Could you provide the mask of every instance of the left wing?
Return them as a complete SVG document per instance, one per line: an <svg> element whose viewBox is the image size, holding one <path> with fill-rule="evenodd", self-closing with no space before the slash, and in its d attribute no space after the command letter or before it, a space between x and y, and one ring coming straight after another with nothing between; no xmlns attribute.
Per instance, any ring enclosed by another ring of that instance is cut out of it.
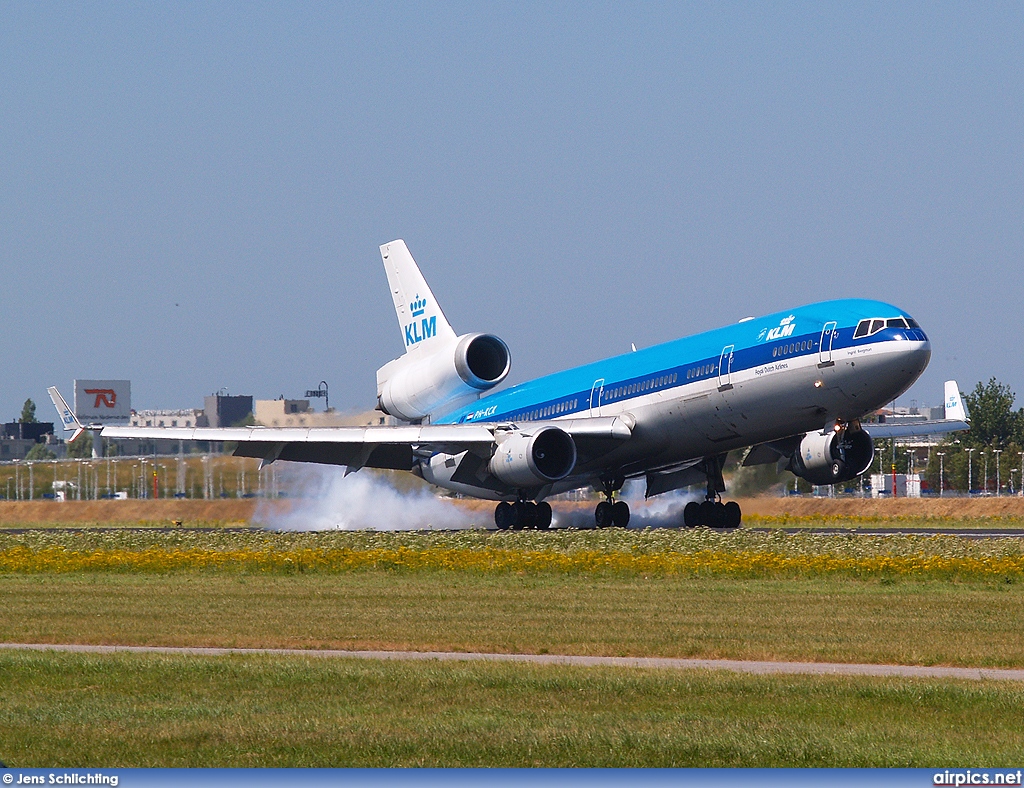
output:
<svg viewBox="0 0 1024 788"><path fill-rule="evenodd" d="M948 433L970 429L969 419L956 380L951 380L944 383L944 419L897 424L883 422L863 425L872 438L893 438L912 437Z"/></svg>
<svg viewBox="0 0 1024 788"><path fill-rule="evenodd" d="M494 432L481 425L410 425L396 426L293 428L261 427L209 428L103 427L102 436L110 438L189 440L196 441L235 442L234 456L259 458L264 465L277 460L344 465L355 471L363 467L412 470L415 448L428 448L434 451L460 451L489 449L495 442Z"/></svg>
<svg viewBox="0 0 1024 788"><path fill-rule="evenodd" d="M349 427L286 428L254 426L249 427L209 428L98 426L94 428L107 438L235 442L234 456L259 458L264 465L279 460L343 465L354 471L364 467L411 470L416 457L436 453L456 454L469 451L488 459L507 435L519 431L529 434L540 427L553 426L570 434L582 455L598 456L611 450L632 436L633 423L617 416L567 420L530 422L522 425L511 423L482 423ZM85 429L54 387L50 392L66 430L75 430L76 437Z"/></svg>

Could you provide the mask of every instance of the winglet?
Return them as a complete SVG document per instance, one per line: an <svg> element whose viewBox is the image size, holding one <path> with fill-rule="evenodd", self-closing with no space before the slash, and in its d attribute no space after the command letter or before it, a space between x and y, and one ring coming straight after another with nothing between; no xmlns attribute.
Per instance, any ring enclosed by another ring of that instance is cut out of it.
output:
<svg viewBox="0 0 1024 788"><path fill-rule="evenodd" d="M74 430L74 433L68 441L70 443L75 441L85 430L85 429L56 387L49 387L47 391L62 423L65 431L70 431Z"/></svg>
<svg viewBox="0 0 1024 788"><path fill-rule="evenodd" d="M380 246L380 250L407 354L422 347L433 347L441 342L454 339L456 335L445 317L404 241L399 239Z"/></svg>
<svg viewBox="0 0 1024 788"><path fill-rule="evenodd" d="M945 381L944 388L944 414L946 420L952 420L969 422L969 418L956 381L954 380Z"/></svg>

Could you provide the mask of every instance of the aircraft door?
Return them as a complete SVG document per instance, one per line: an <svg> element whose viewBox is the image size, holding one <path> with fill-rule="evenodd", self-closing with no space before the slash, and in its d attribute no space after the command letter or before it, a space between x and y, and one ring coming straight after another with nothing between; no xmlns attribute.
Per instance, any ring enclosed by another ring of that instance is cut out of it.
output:
<svg viewBox="0 0 1024 788"><path fill-rule="evenodd" d="M593 385L590 397L590 415L595 417L602 415L600 410L605 380L603 378L595 381Z"/></svg>
<svg viewBox="0 0 1024 788"><path fill-rule="evenodd" d="M821 334L819 346L819 367L828 366L833 366L832 353L832 347L833 341L838 332L836 331L837 321L830 321L825 324Z"/></svg>
<svg viewBox="0 0 1024 788"><path fill-rule="evenodd" d="M733 388L731 377L731 367L732 367L735 345L727 345L722 351L718 367L719 391L725 391Z"/></svg>

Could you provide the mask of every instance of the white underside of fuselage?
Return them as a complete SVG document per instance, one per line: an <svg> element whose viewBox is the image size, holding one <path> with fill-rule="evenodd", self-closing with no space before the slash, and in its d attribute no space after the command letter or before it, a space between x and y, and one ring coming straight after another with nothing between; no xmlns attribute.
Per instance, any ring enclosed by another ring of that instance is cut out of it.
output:
<svg viewBox="0 0 1024 788"><path fill-rule="evenodd" d="M590 463L579 465L570 476L541 490L538 498L594 484L599 477L610 475L638 476L650 471L676 467L741 448L826 428L837 420L855 420L882 407L906 391L926 368L931 352L928 341L886 341L835 350L824 356L815 351L776 359L765 365L627 397L602 396L600 407L592 408L589 415L607 417L628 414L635 423L631 437L619 447ZM419 473L430 483L465 495L492 500L515 499L517 491L500 491L453 482L451 478L464 455L437 454L420 464ZM578 413L544 420L548 424L581 417ZM539 422L516 422L525 432Z"/></svg>

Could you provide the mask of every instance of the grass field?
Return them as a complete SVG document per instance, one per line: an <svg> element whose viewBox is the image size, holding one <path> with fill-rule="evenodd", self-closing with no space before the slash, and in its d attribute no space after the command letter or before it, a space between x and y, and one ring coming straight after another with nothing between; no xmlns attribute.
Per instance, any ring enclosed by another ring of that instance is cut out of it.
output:
<svg viewBox="0 0 1024 788"><path fill-rule="evenodd" d="M5 641L101 644L431 650L796 660L1024 668L1024 584L957 584L935 581L888 584L840 578L758 579L720 577L612 577L424 572L368 572L325 575L265 576L221 573L10 575L0 577L0 631Z"/></svg>
<svg viewBox="0 0 1024 788"><path fill-rule="evenodd" d="M970 763L996 767L1018 767L1024 736L1018 722L1024 691L1019 685L833 677L754 677L702 671L687 672L518 665L385 662L266 657L202 658L119 654L106 656L0 652L0 757L14 766L923 766Z"/></svg>
<svg viewBox="0 0 1024 788"><path fill-rule="evenodd" d="M955 537L866 537L744 532L721 534L699 531L517 533L346 533L290 534L158 531L0 533L0 640L18 642L438 650L862 662L1024 668L1024 560L1020 539L970 541ZM759 677L709 672L489 664L393 663L264 656L206 657L0 652L0 760L15 766L98 765L578 765L889 766L970 763L1012 767L1024 752L1019 716L1024 694L1021 683L791 676Z"/></svg>

